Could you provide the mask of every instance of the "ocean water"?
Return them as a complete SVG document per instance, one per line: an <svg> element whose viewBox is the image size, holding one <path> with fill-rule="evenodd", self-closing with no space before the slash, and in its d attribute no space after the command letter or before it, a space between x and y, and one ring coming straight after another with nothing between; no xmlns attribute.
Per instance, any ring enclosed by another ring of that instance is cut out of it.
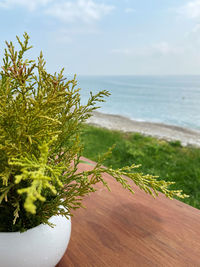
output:
<svg viewBox="0 0 200 267"><path fill-rule="evenodd" d="M179 126L192 129L200 129L200 76L77 76L78 86L82 88L81 92L83 103L86 103L90 90L94 93L106 89L111 93L111 96L106 99L106 103L101 104L100 112L125 116L134 120L143 121L163 123L165 124Z"/></svg>

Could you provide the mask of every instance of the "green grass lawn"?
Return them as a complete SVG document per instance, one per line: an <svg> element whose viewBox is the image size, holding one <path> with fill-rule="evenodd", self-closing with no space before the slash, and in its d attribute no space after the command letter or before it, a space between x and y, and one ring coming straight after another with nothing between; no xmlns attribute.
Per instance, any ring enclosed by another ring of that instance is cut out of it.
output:
<svg viewBox="0 0 200 267"><path fill-rule="evenodd" d="M171 188L181 189L191 197L183 200L186 203L196 208L200 208L200 149L192 147L182 147L179 141L173 142L169 142L150 137L146 137L137 133L123 133L116 131L111 131L106 129L98 128L91 126L85 125L81 138L85 148L83 155L88 158L95 161L98 159L98 155L105 152L114 144L116 144L111 157L106 160L104 166L111 166L114 168L122 167L133 163L142 165L139 170L144 173L158 176L162 179L169 181L174 181L177 183Z"/></svg>

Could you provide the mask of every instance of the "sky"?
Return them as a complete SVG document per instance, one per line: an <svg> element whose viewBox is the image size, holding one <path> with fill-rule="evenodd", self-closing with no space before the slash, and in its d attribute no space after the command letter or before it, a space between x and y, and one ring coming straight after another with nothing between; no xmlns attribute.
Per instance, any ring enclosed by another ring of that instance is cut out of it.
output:
<svg viewBox="0 0 200 267"><path fill-rule="evenodd" d="M16 42L16 35L22 38L24 31L30 35L30 42L34 47L29 53L30 57L36 59L42 49L47 65L47 70L52 73L57 72L64 66L66 74L97 75L200 75L200 0L0 0L0 52L1 66L5 45L5 40Z"/></svg>

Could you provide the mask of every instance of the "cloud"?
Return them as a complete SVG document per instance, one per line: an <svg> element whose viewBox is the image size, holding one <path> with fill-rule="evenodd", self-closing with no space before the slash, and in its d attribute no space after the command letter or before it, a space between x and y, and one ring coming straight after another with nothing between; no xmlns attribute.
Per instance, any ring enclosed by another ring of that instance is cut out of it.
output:
<svg viewBox="0 0 200 267"><path fill-rule="evenodd" d="M49 7L45 12L49 15L53 16L63 21L70 22L80 22L80 21L84 22L88 22L96 20L98 20L103 16L109 14L114 8L114 6L104 4L96 3L92 0L79 0L75 1L63 1L57 2Z"/></svg>
<svg viewBox="0 0 200 267"><path fill-rule="evenodd" d="M163 41L164 42L160 42L153 45L152 48L153 53L163 55L176 54L180 54L182 52L182 48L177 47L173 46L168 43Z"/></svg>
<svg viewBox="0 0 200 267"><path fill-rule="evenodd" d="M164 55L169 53L173 50L172 49L168 43L166 42L161 42L159 43L158 43L154 45L153 46L153 47L155 50L157 52Z"/></svg>
<svg viewBox="0 0 200 267"><path fill-rule="evenodd" d="M200 31L200 24L199 23L195 25L192 30L192 33L196 33Z"/></svg>
<svg viewBox="0 0 200 267"><path fill-rule="evenodd" d="M131 8L125 8L124 12L127 13L134 13L135 11L135 9Z"/></svg>
<svg viewBox="0 0 200 267"><path fill-rule="evenodd" d="M54 0L4 0L0 2L0 8L10 9L15 7L18 6L26 8L30 11L34 11L37 8L43 6L45 6Z"/></svg>
<svg viewBox="0 0 200 267"><path fill-rule="evenodd" d="M163 41L163 42L156 43L148 46L146 46L139 48L128 48L112 49L111 52L112 53L125 56L151 56L155 57L166 56L171 55L180 54L183 52L183 48L175 46L173 46L168 43Z"/></svg>
<svg viewBox="0 0 200 267"><path fill-rule="evenodd" d="M54 0L0 0L0 8L11 9L17 7L21 7L25 8L29 11L34 11L38 8L42 7L41 11L48 15L49 15L63 21L69 22L73 22L77 21L78 22L82 21L83 22L88 22L101 19L105 15L109 14L114 8L114 6L102 3L98 3L93 0Z"/></svg>
<svg viewBox="0 0 200 267"><path fill-rule="evenodd" d="M176 10L178 14L192 20L196 23L190 30L185 33L184 37L188 39L191 39L193 43L196 42L199 44L200 38L199 40L200 25L199 21L200 17L200 0L193 0L180 7Z"/></svg>
<svg viewBox="0 0 200 267"><path fill-rule="evenodd" d="M99 34L99 32L95 29L88 27L77 27L79 28L74 27L70 27L70 29L67 29L63 28L59 29L55 32L53 33L54 39L57 43L65 44L69 44L74 42L79 37L83 35L90 35Z"/></svg>
<svg viewBox="0 0 200 267"><path fill-rule="evenodd" d="M193 19L199 19L200 17L200 0L193 0L182 6L177 10L178 14L183 15L188 18Z"/></svg>
<svg viewBox="0 0 200 267"><path fill-rule="evenodd" d="M133 49L125 48L122 48L118 49L113 49L112 48L111 53L125 55L133 55L134 54L134 50Z"/></svg>

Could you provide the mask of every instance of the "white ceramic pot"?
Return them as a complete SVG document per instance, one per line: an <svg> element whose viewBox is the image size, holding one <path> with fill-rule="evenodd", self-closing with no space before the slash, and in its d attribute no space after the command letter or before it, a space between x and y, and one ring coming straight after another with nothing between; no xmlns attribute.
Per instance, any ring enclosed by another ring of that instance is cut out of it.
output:
<svg viewBox="0 0 200 267"><path fill-rule="evenodd" d="M47 225L40 225L27 231L22 233L18 232L0 232L0 267L54 267L60 260L64 254L69 242L71 231L71 218L67 219L63 216L53 216L48 221L56 225L53 229Z"/></svg>

